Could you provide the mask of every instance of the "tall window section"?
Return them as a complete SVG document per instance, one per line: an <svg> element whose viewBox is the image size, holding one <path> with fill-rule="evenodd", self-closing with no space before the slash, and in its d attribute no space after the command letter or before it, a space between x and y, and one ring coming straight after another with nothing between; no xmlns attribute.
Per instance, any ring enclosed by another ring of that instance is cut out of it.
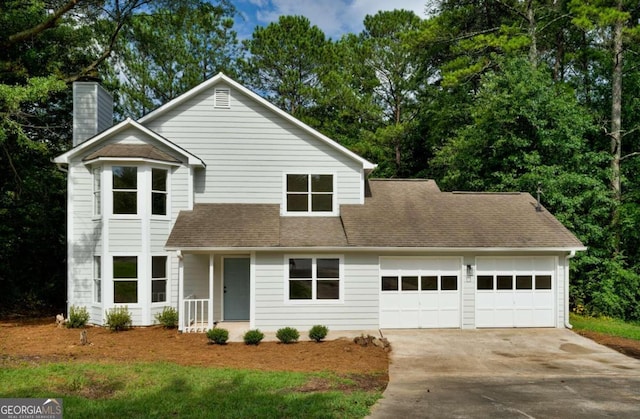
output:
<svg viewBox="0 0 640 419"><path fill-rule="evenodd" d="M94 256L94 262L93 266L94 276L94 302L98 303L102 303L101 292L101 256Z"/></svg>
<svg viewBox="0 0 640 419"><path fill-rule="evenodd" d="M119 166L113 166L112 170L113 176L113 214L137 214L137 167Z"/></svg>
<svg viewBox="0 0 640 419"><path fill-rule="evenodd" d="M167 215L167 170L152 168L152 188L151 197L152 215Z"/></svg>
<svg viewBox="0 0 640 419"><path fill-rule="evenodd" d="M166 302L166 292L167 276L166 274L167 256L152 256L152 294L151 299L152 303L162 302Z"/></svg>
<svg viewBox="0 0 640 419"><path fill-rule="evenodd" d="M119 304L134 304L138 303L138 260L137 256L113 256L113 275L114 297L114 303Z"/></svg>
<svg viewBox="0 0 640 419"><path fill-rule="evenodd" d="M342 278L342 266L340 258L331 257L323 258L301 258L288 258L289 269L288 272L288 294L289 300L340 300L340 282Z"/></svg>
<svg viewBox="0 0 640 419"><path fill-rule="evenodd" d="M286 177L286 200L287 212L333 212L333 175L309 174L288 174Z"/></svg>
<svg viewBox="0 0 640 419"><path fill-rule="evenodd" d="M94 207L94 215L99 216L101 215L101 168L93 168L93 185Z"/></svg>

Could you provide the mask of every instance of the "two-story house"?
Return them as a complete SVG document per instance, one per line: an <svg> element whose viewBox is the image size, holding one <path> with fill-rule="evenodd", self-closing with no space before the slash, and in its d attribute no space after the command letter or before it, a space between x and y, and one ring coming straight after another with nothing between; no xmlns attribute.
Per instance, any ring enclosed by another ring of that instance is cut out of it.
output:
<svg viewBox="0 0 640 419"><path fill-rule="evenodd" d="M204 331L220 321L248 321L248 327L272 331L287 325L305 330L316 323L333 329L527 327L564 327L568 321L569 260L583 245L529 194L444 193L430 180L375 180L368 177L376 166L298 120L221 73L136 121L128 119L112 127L112 98L96 81L74 83L74 147L54 161L68 172L68 305L87 306L93 323L103 324L106 309L125 304L133 315L134 326L154 324L154 315L170 305L179 311L181 331Z"/></svg>

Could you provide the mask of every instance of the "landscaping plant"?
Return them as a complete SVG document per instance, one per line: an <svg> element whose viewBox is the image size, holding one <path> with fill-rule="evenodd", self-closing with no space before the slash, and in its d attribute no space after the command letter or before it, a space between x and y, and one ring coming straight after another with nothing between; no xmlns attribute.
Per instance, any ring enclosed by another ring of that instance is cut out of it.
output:
<svg viewBox="0 0 640 419"><path fill-rule="evenodd" d="M178 313L176 309L172 307L165 307L162 312L155 315L155 319L165 328L177 328L179 319Z"/></svg>
<svg viewBox="0 0 640 419"><path fill-rule="evenodd" d="M326 336L327 335L329 330L327 326L321 325L315 325L310 329L309 334L309 338L314 341L319 342L323 340Z"/></svg>
<svg viewBox="0 0 640 419"><path fill-rule="evenodd" d="M117 331L126 330L131 327L132 323L131 314L128 310L128 306L121 306L119 307L115 307L105 312L106 316L106 321L105 323L108 328L113 331Z"/></svg>
<svg viewBox="0 0 640 419"><path fill-rule="evenodd" d="M214 328L207 331L206 335L209 341L209 343L222 345L226 343L229 337L229 333L227 329L221 328Z"/></svg>
<svg viewBox="0 0 640 419"><path fill-rule="evenodd" d="M86 326L90 317L89 312L85 306L79 307L72 305L69 309L69 313L66 325L69 328L81 328Z"/></svg>
<svg viewBox="0 0 640 419"><path fill-rule="evenodd" d="M276 335L277 339L281 342L285 344L293 343L298 341L299 337L299 333L296 328L288 327L277 330Z"/></svg>
<svg viewBox="0 0 640 419"><path fill-rule="evenodd" d="M250 345L258 345L262 340L264 338L264 334L258 329L253 329L255 330L250 330L245 333L243 337L245 344Z"/></svg>

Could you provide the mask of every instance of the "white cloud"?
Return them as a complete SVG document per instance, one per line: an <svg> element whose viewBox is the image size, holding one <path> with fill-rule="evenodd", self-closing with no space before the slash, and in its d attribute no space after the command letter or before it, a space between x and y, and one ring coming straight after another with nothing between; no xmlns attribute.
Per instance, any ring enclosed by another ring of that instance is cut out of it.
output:
<svg viewBox="0 0 640 419"><path fill-rule="evenodd" d="M248 16L249 20L256 19L257 24L266 24L277 21L280 15L302 15L308 18L312 24L316 25L324 31L327 36L336 39L348 32L359 33L363 28L364 17L368 14L374 15L381 10L405 9L414 11L420 18L425 18L425 11L427 0L314 0L246 0L256 8L254 16Z"/></svg>

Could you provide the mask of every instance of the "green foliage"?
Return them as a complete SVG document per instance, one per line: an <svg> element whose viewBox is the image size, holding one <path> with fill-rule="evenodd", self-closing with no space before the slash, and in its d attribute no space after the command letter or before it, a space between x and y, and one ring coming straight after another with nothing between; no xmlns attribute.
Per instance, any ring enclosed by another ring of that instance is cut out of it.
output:
<svg viewBox="0 0 640 419"><path fill-rule="evenodd" d="M179 318L178 311L173 307L164 307L162 313L156 313L155 318L163 327L168 328L175 328L178 326Z"/></svg>
<svg viewBox="0 0 640 419"><path fill-rule="evenodd" d="M297 329L290 327L286 327L277 330L276 335L277 339L281 342L285 344L293 343L298 341L299 337L299 333Z"/></svg>
<svg viewBox="0 0 640 419"><path fill-rule="evenodd" d="M229 333L227 329L221 328L213 328L206 332L207 337L210 343L217 344L221 345L226 344L229 338Z"/></svg>
<svg viewBox="0 0 640 419"><path fill-rule="evenodd" d="M370 414L370 409L381 396L382 391L356 387L351 391L338 391L345 386L344 377L330 374L238 370L226 368L210 368L206 366L184 366L166 362L146 363L81 363L75 361L66 363L21 364L13 366L4 364L0 371L0 393L5 397L23 397L64 398L65 417L123 417L138 418L154 416L164 417L168 415L189 418L212 417L237 418L362 418ZM300 391L319 378L331 390ZM215 406L215 410L203 411L204 405ZM362 381L376 381L376 377Z"/></svg>
<svg viewBox="0 0 640 419"><path fill-rule="evenodd" d="M306 108L311 107L317 100L320 95L320 82L322 74L329 69L330 42L326 40L325 35L316 25L312 26L305 16L280 16L278 22L273 22L265 27L257 26L251 39L245 41L244 46L248 54L242 63L242 80L255 90L261 92L276 105L295 116L302 117Z"/></svg>
<svg viewBox="0 0 640 419"><path fill-rule="evenodd" d="M246 332L243 337L245 344L250 345L257 345L263 340L264 336L264 335L261 331L257 329L253 329Z"/></svg>
<svg viewBox="0 0 640 419"><path fill-rule="evenodd" d="M77 307L73 305L69 309L68 317L66 325L69 328L81 328L85 327L89 320L90 316L88 311L86 307Z"/></svg>
<svg viewBox="0 0 640 419"><path fill-rule="evenodd" d="M328 327L323 325L314 325L309 331L309 338L314 341L319 342L323 340L327 335L329 331Z"/></svg>
<svg viewBox="0 0 640 419"><path fill-rule="evenodd" d="M105 317L106 319L105 324L110 330L115 331L120 331L129 329L131 327L132 323L131 313L129 311L127 306L117 306L105 311Z"/></svg>

